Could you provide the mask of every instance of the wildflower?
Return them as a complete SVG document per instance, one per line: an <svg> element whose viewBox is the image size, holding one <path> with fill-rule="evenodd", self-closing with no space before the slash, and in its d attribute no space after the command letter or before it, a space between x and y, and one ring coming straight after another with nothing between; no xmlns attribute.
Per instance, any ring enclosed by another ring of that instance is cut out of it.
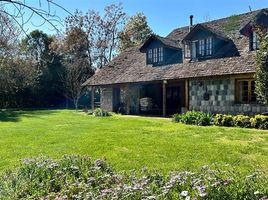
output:
<svg viewBox="0 0 268 200"><path fill-rule="evenodd" d="M112 193L112 190L110 189L105 189L100 191L102 192L100 193Z"/></svg>
<svg viewBox="0 0 268 200"><path fill-rule="evenodd" d="M183 191L179 194L184 197L188 196L188 191Z"/></svg>
<svg viewBox="0 0 268 200"><path fill-rule="evenodd" d="M259 200L267 200L267 198L268 197L264 196Z"/></svg>
<svg viewBox="0 0 268 200"><path fill-rule="evenodd" d="M188 196L184 199L186 200L190 200L191 199L190 196Z"/></svg>
<svg viewBox="0 0 268 200"><path fill-rule="evenodd" d="M255 195L257 195L261 193L259 191L255 191L254 194Z"/></svg>

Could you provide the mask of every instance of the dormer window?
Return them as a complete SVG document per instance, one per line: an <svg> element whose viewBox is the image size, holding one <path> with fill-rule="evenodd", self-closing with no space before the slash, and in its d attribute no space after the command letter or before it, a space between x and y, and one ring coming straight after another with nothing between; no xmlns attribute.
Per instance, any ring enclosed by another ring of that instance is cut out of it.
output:
<svg viewBox="0 0 268 200"><path fill-rule="evenodd" d="M259 49L260 42L259 41L257 33L255 31L253 32L252 33L252 41L251 50L255 50Z"/></svg>
<svg viewBox="0 0 268 200"><path fill-rule="evenodd" d="M212 37L210 37L206 39L206 55L208 56L212 55Z"/></svg>
<svg viewBox="0 0 268 200"><path fill-rule="evenodd" d="M153 54L153 50L151 49L149 49L148 52L147 62L150 63L152 63Z"/></svg>
<svg viewBox="0 0 268 200"><path fill-rule="evenodd" d="M211 37L206 37L208 38L200 39L195 41L191 41L192 45L191 46L191 58L193 59L205 57L212 56L213 54L213 38ZM186 44L185 47L186 49Z"/></svg>
<svg viewBox="0 0 268 200"><path fill-rule="evenodd" d="M159 47L159 48L148 49L147 56L147 63L150 64L158 64L163 63L164 59L164 54L163 50L164 51L163 47Z"/></svg>

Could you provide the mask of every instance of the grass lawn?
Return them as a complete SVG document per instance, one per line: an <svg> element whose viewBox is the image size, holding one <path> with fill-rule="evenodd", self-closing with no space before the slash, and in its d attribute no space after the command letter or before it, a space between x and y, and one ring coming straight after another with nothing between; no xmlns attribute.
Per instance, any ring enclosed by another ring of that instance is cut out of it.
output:
<svg viewBox="0 0 268 200"><path fill-rule="evenodd" d="M97 118L83 114L85 113L68 110L45 110L43 111L32 111L0 112L0 147L0 171L17 166L22 158L44 155L56 158L60 157L65 154L75 154L88 155L95 159L100 158L105 158L115 168L119 170L139 169L146 166L151 169L155 168L165 172L176 169L183 170L195 170L204 165L210 165L215 164L221 168L229 164L235 167L243 173L252 170L260 169L268 172L268 131L264 131L251 129L229 128L225 127L199 127L173 123L170 119L136 117L115 115L111 117L103 118Z"/></svg>

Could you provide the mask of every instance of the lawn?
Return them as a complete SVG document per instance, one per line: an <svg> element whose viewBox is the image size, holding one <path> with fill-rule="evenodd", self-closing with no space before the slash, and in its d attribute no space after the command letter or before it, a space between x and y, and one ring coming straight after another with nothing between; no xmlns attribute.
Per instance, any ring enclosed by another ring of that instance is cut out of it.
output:
<svg viewBox="0 0 268 200"><path fill-rule="evenodd" d="M246 173L253 170L260 169L268 172L268 131L264 131L251 129L229 128L225 127L199 127L173 123L170 119L140 117L115 115L111 117L103 118L99 118L87 115L81 112L69 110L41 110L37 111L26 111L0 112L0 171L17 166L22 158L38 156L43 155L58 158L65 154L75 154L88 155L95 159L100 158L105 158L116 169L120 170L139 169L143 167L160 170L165 173L169 170L173 170L177 169L182 170L195 170L204 165L211 165L215 164L219 167L224 167L227 165L232 165L240 171Z"/></svg>

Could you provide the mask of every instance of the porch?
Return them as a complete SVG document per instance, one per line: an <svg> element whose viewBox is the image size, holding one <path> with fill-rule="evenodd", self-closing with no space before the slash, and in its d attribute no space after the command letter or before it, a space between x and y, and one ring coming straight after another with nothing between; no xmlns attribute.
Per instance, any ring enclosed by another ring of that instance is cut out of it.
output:
<svg viewBox="0 0 268 200"><path fill-rule="evenodd" d="M175 113L179 113L188 109L188 80L172 80L167 81L165 80L163 81L149 82L141 83L121 84L108 86L100 88L101 92L101 108L110 111L125 114L146 115L165 116L169 116ZM94 91L92 97L92 101L94 104ZM92 103L92 107L94 110L94 106ZM92 87L93 90L97 88Z"/></svg>

